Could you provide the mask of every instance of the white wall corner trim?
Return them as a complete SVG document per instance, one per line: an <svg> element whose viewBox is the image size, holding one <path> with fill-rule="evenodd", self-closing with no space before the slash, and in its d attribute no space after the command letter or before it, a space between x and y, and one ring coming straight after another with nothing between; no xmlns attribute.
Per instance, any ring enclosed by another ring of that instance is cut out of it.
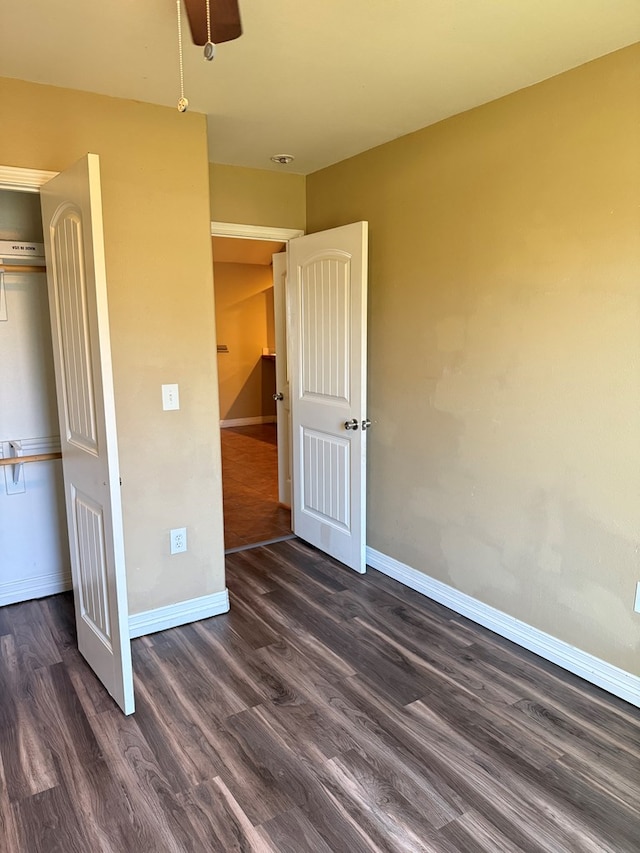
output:
<svg viewBox="0 0 640 853"><path fill-rule="evenodd" d="M72 589L72 582L70 573L63 574L57 573L52 573L26 579L0 583L0 606L21 602L65 592Z"/></svg>
<svg viewBox="0 0 640 853"><path fill-rule="evenodd" d="M229 428L243 426L263 424L277 423L277 415L268 415L266 416L259 416L242 418L228 419L224 419L220 420L220 428Z"/></svg>
<svg viewBox="0 0 640 853"><path fill-rule="evenodd" d="M502 636L636 706L640 708L640 678L529 625L519 620L372 548L367 547L367 565L397 580L404 585L418 592Z"/></svg>
<svg viewBox="0 0 640 853"><path fill-rule="evenodd" d="M228 591L225 587L223 591L170 605L139 613L130 615L129 620L129 633L131 639L182 625L228 612L230 607Z"/></svg>

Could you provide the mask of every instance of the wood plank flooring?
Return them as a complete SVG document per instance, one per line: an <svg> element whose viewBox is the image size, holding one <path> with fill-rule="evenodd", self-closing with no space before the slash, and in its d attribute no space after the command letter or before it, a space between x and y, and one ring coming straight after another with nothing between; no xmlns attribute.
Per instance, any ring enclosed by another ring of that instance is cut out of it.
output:
<svg viewBox="0 0 640 853"><path fill-rule="evenodd" d="M72 601L65 595L0 609L0 849L6 853L129 853L260 851L279 853L430 851L469 853L488 851L635 853L640 849L640 716L637 710L373 571L359 577L297 540L229 555L227 566L232 609L229 614L136 640L133 644L137 711L126 719L105 695L74 646Z"/></svg>
<svg viewBox="0 0 640 853"><path fill-rule="evenodd" d="M221 443L223 478L224 534L226 551L228 551L291 536L291 512L278 503L278 474L277 429L276 424L258 424L241 427L226 428L221 430Z"/></svg>

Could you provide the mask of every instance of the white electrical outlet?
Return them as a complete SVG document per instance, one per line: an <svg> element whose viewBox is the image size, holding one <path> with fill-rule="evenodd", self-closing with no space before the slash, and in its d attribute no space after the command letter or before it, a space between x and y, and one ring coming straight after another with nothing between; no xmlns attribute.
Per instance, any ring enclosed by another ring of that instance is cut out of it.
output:
<svg viewBox="0 0 640 853"><path fill-rule="evenodd" d="M634 610L639 613L640 613L640 582L638 582L636 588L636 593L635 597Z"/></svg>
<svg viewBox="0 0 640 853"><path fill-rule="evenodd" d="M179 401L179 391L178 384L162 384L162 394L163 410L177 410L180 408Z"/></svg>
<svg viewBox="0 0 640 853"><path fill-rule="evenodd" d="M177 528L170 531L170 551L171 555L188 551L187 550L187 531L185 527L181 528Z"/></svg>

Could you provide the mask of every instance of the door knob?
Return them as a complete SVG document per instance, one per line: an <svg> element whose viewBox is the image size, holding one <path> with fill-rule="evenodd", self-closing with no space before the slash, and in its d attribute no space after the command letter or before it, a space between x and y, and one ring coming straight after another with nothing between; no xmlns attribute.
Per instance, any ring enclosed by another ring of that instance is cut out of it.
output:
<svg viewBox="0 0 640 853"><path fill-rule="evenodd" d="M281 401L284 399L284 395L280 392L273 393L273 397L274 401Z"/></svg>
<svg viewBox="0 0 640 853"><path fill-rule="evenodd" d="M358 430L359 427L358 420L355 418L352 419L344 422L344 426L346 430Z"/></svg>
<svg viewBox="0 0 640 853"><path fill-rule="evenodd" d="M361 427L362 425L362 430L364 431L371 427L371 421L368 419L363 419L362 422Z"/></svg>

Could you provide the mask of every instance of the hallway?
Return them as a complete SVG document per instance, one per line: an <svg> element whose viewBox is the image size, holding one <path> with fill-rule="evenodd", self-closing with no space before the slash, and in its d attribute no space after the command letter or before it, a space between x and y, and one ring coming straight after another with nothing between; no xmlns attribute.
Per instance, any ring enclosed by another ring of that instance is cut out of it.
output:
<svg viewBox="0 0 640 853"><path fill-rule="evenodd" d="M221 429L224 513L225 547L226 552L242 549L258 543L271 542L291 535L291 515L289 510L281 506L278 501L277 444L276 424L262 424Z"/></svg>

